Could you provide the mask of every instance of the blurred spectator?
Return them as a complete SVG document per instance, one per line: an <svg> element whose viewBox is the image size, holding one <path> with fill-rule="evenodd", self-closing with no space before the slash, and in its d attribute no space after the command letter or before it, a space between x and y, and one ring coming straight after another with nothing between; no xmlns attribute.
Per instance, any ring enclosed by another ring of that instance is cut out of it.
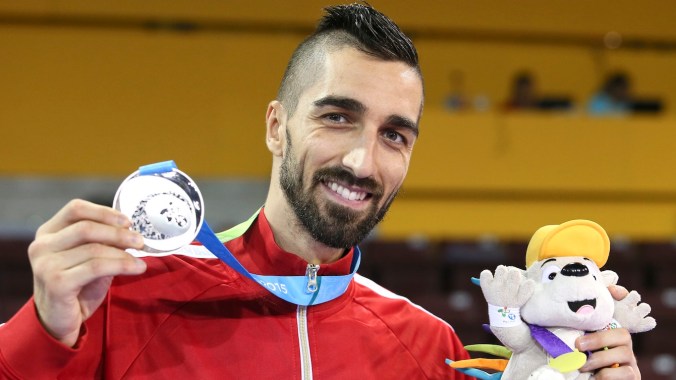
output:
<svg viewBox="0 0 676 380"><path fill-rule="evenodd" d="M515 76L512 82L509 98L505 104L505 109L509 110L530 109L537 108L538 100L536 93L536 88L535 81L531 73L524 71Z"/></svg>
<svg viewBox="0 0 676 380"><path fill-rule="evenodd" d="M464 75L462 71L458 70L452 70L449 76L450 91L448 95L444 100L444 105L448 110L455 111L462 110L468 108L469 102L465 94Z"/></svg>
<svg viewBox="0 0 676 380"><path fill-rule="evenodd" d="M588 106L589 113L597 115L622 115L631 112L632 106L631 84L628 75L622 72L616 72L609 75L605 81L602 87L590 100Z"/></svg>
<svg viewBox="0 0 676 380"><path fill-rule="evenodd" d="M539 94L534 76L529 71L523 71L515 75L512 82L509 98L504 105L505 111L522 110L567 110L571 108L571 102L568 96L543 96Z"/></svg>

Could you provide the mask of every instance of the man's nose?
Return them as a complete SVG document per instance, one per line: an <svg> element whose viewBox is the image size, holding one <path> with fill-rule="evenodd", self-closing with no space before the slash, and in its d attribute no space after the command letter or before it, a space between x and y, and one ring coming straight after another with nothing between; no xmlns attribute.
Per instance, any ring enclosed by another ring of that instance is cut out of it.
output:
<svg viewBox="0 0 676 380"><path fill-rule="evenodd" d="M377 149L376 138L362 137L354 143L343 157L342 164L351 171L358 178L365 178L373 176L376 170L375 164L376 160L376 147Z"/></svg>

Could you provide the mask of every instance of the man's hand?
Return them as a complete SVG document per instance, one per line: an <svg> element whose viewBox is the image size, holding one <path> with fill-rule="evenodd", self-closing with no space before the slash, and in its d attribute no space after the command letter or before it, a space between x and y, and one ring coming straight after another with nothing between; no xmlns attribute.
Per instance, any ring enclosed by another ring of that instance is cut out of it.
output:
<svg viewBox="0 0 676 380"><path fill-rule="evenodd" d="M49 333L62 343L71 347L76 344L82 324L101 304L115 275L134 275L142 273L147 269L143 261L128 254L124 249L144 247L141 235L129 230L130 220L114 209L79 200L72 200L38 229L35 239L27 249L34 277L34 299L40 321Z"/></svg>
<svg viewBox="0 0 676 380"><path fill-rule="evenodd" d="M576 343L577 348L582 352L589 351L593 352L585 364L580 370L592 372L597 371L595 375L595 380L609 380L613 379L640 380L641 376L633 353L631 336L627 330L623 328L606 330L588 334L579 338Z"/></svg>
<svg viewBox="0 0 676 380"><path fill-rule="evenodd" d="M576 346L582 352L589 351L593 352L585 364L579 371L595 372L595 380L640 380L641 376L633 350L631 335L625 328L619 328L587 334L577 339ZM627 296L629 292L621 286L611 285L609 289L611 293L616 300L621 300Z"/></svg>

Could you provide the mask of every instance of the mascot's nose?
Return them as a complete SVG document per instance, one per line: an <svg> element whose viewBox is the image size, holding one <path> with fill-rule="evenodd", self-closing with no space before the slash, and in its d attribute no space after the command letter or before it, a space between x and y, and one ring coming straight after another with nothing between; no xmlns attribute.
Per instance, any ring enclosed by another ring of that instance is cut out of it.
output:
<svg viewBox="0 0 676 380"><path fill-rule="evenodd" d="M560 273L565 276L581 277L585 276L589 274L588 268L584 265L576 262L565 265L562 269Z"/></svg>

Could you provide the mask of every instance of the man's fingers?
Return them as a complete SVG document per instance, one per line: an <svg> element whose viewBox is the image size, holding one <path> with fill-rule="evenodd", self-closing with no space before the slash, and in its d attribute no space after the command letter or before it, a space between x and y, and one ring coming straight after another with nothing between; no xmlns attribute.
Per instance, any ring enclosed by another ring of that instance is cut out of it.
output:
<svg viewBox="0 0 676 380"><path fill-rule="evenodd" d="M623 299L629 294L628 290L624 287L619 285L612 285L608 287L608 288L613 298L618 301Z"/></svg>
<svg viewBox="0 0 676 380"><path fill-rule="evenodd" d="M52 292L64 293L77 292L86 285L100 278L121 275L133 275L143 273L147 267L144 262L119 249L99 244L89 244L70 251L63 252L60 260L46 261L38 264L34 270L38 273L42 273L41 280L48 284Z"/></svg>
<svg viewBox="0 0 676 380"><path fill-rule="evenodd" d="M36 234L36 238L44 234L53 233L61 230L69 225L81 220L88 220L104 224L126 228L130 226L130 220L120 212L109 207L99 205L79 199L76 199L71 201L40 227Z"/></svg>
<svg viewBox="0 0 676 380"><path fill-rule="evenodd" d="M613 329L600 331L593 333L587 334L577 339L576 346L581 351L595 351L610 347L625 346L632 347L632 342L631 337L628 331L622 327L617 329Z"/></svg>
<svg viewBox="0 0 676 380"><path fill-rule="evenodd" d="M589 367L598 368L610 367L617 364L621 365L631 365L633 361L633 354L631 350L628 346L618 346L607 350L603 349L595 352L588 358L585 368Z"/></svg>
<svg viewBox="0 0 676 380"><path fill-rule="evenodd" d="M122 256L118 258L105 258L99 257L88 260L67 270L68 275L78 279L82 285L90 283L100 278L111 276L126 275L136 275L142 273L146 270L146 265L144 261L125 253L126 257Z"/></svg>
<svg viewBox="0 0 676 380"><path fill-rule="evenodd" d="M133 261L138 260L128 253L121 249L98 243L89 243L77 247L70 250L56 253L52 253L43 260L36 260L33 265L33 269L36 274L46 274L63 272L91 260L97 259L104 260L128 260Z"/></svg>
<svg viewBox="0 0 676 380"><path fill-rule="evenodd" d="M609 379L622 371L626 371L623 367L631 367L635 370L636 364L636 360L633 354L631 337L628 331L622 327L617 329L606 330L588 334L579 338L576 343L577 348L581 351L591 351L593 352L581 370L590 372L603 368L607 369L604 375Z"/></svg>
<svg viewBox="0 0 676 380"><path fill-rule="evenodd" d="M98 222L86 220L81 220L65 227L57 233L46 236L35 244L43 244L49 247L46 250L54 252L65 251L84 244L93 243L99 243L124 249L129 248L141 248L143 245L143 240L140 234L125 228L103 224Z"/></svg>
<svg viewBox="0 0 676 380"><path fill-rule="evenodd" d="M27 249L34 277L34 301L41 321L50 334L68 346L74 345L78 337L81 324L99 307L105 296L113 277L120 275L133 275L143 273L146 269L146 264L123 250L127 248L143 248L143 240L139 233L129 230L131 224L128 218L112 208L98 205L81 200L75 200L70 202L39 228L35 239Z"/></svg>
<svg viewBox="0 0 676 380"><path fill-rule="evenodd" d="M606 368L602 369L595 374L594 377L595 380L622 380L633 379L638 380L640 379L639 374L637 368L630 366L621 366L617 368Z"/></svg>
<svg viewBox="0 0 676 380"><path fill-rule="evenodd" d="M596 372L595 379L604 379L608 380L613 379L639 379L640 373L636 365L632 350L629 346L620 346L606 350L602 350L595 352L588 358L586 364L579 370L585 372Z"/></svg>

